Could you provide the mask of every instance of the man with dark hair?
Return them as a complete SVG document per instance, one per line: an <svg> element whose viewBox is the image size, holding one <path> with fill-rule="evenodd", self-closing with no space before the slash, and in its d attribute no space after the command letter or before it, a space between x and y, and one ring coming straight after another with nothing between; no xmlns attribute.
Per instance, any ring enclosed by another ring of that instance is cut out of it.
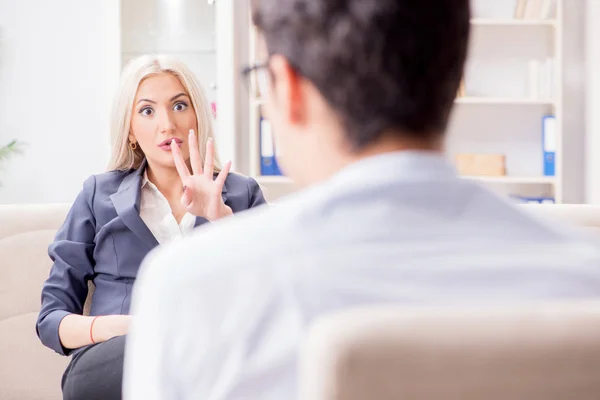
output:
<svg viewBox="0 0 600 400"><path fill-rule="evenodd" d="M349 1L345 0L313 1L255 0L253 11L254 22L264 37L270 56L264 63L251 67L253 73L267 75L256 80L260 83L271 81L272 88L262 88L269 104L264 108L275 129L278 146L284 149L282 161L288 174L304 183L312 183L315 179L306 167L306 154L329 158L332 145L334 154L346 149L342 164L329 166L318 175L324 179L350 162L362 158L376 148L380 152L404 149L441 150L442 139L462 76L467 50L470 25L469 5L467 0L419 1L378 0ZM301 113L328 111L332 119L314 119L318 126L308 129L321 144L303 140L307 136L293 134L306 125L296 123L308 119L281 111L286 105L298 110L297 104L306 105L309 99L315 103ZM322 120L334 122L334 126L321 125ZM291 155L286 149L295 149Z"/></svg>
<svg viewBox="0 0 600 400"><path fill-rule="evenodd" d="M269 58L244 70L248 78L253 74L265 101L264 110L273 127L283 171L306 189L291 196L276 207L260 208L213 224L188 238L154 252L145 262L134 289L132 326L126 355L125 392L128 399L291 399L296 393L296 365L303 336L314 318L351 307L376 304L429 305L487 304L557 298L586 298L600 296L600 250L595 243L530 217L472 181L459 178L443 154L444 134L463 72L469 37L470 15L469 0L256 0L253 4L253 19L266 41Z"/></svg>

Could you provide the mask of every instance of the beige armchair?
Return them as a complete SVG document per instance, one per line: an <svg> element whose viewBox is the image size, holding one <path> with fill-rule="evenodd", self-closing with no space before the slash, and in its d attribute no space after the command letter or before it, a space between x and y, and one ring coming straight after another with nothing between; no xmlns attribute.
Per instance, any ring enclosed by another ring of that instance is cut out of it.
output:
<svg viewBox="0 0 600 400"><path fill-rule="evenodd" d="M469 310L446 309L376 308L352 310L324 318L313 326L304 349L300 372L301 400L585 400L600 399L600 301L595 303L549 304L509 308Z"/></svg>

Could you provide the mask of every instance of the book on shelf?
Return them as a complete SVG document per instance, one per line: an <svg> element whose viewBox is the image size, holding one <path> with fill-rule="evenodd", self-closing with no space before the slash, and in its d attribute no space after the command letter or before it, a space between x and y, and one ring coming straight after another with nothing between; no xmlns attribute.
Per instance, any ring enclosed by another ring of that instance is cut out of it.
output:
<svg viewBox="0 0 600 400"><path fill-rule="evenodd" d="M484 154L460 153L455 155L455 162L456 168L459 174L464 176L483 177L499 177L506 176L506 157L502 154Z"/></svg>
<svg viewBox="0 0 600 400"><path fill-rule="evenodd" d="M557 142L556 119L554 115L547 115L542 118L542 142L543 164L543 168L544 176L555 176L555 163Z"/></svg>
<svg viewBox="0 0 600 400"><path fill-rule="evenodd" d="M526 20L548 20L556 18L556 0L516 0L515 6L514 17L515 19Z"/></svg>
<svg viewBox="0 0 600 400"><path fill-rule="evenodd" d="M513 195L508 196L517 202L517 203L526 204L555 204L555 199L552 197L543 197L545 196L539 197L526 196L514 195Z"/></svg>
<svg viewBox="0 0 600 400"><path fill-rule="evenodd" d="M529 98L533 100L553 100L555 92L555 60L552 58L547 58L544 60L530 60L528 64L529 94Z"/></svg>
<svg viewBox="0 0 600 400"><path fill-rule="evenodd" d="M260 152L260 172L261 176L280 176L282 175L277 162L277 152L272 131L271 124L262 116L260 116L259 128Z"/></svg>

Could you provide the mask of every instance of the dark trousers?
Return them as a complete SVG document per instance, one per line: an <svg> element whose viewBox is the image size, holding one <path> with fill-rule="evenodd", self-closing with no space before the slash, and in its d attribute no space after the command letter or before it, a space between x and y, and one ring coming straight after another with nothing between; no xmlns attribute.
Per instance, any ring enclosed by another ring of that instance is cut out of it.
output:
<svg viewBox="0 0 600 400"><path fill-rule="evenodd" d="M123 367L125 343L126 336L120 336L101 343L89 346L74 356L64 374L62 380L63 400L120 400L122 396Z"/></svg>

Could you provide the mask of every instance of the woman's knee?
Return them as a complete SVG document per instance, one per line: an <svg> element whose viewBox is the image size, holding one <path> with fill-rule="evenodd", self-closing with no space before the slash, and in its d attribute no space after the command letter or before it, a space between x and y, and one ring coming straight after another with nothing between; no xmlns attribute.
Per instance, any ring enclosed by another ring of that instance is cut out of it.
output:
<svg viewBox="0 0 600 400"><path fill-rule="evenodd" d="M89 400L101 399L110 400L120 400L121 396L125 337L118 337L102 343L95 345L76 357L67 368L63 381L63 400L78 400L82 399Z"/></svg>

